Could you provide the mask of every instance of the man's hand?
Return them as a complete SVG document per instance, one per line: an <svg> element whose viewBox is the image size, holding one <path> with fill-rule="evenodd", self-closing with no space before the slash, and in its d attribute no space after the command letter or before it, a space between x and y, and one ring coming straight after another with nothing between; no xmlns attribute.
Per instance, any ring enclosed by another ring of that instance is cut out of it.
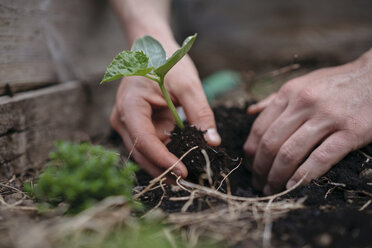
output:
<svg viewBox="0 0 372 248"><path fill-rule="evenodd" d="M133 156L143 169L153 176L157 176L179 159L168 151L164 143L169 139L167 134L174 128L174 120L162 95L159 86L156 82L138 77L123 78L118 91L115 105L111 115L111 125L121 136L128 150L133 150ZM220 145L221 139L217 132L213 113L209 106L203 91L197 71L190 58L186 55L180 62L171 69L165 78L165 86L174 104L183 107L189 124L194 125L203 130L208 130L205 137L209 145ZM152 36L162 44L169 58L179 47L174 39L169 23L169 0L110 0L113 7L124 27L128 44L132 44L136 39L148 35ZM180 162L173 171L177 174L186 177L187 173L186 167Z"/></svg>
<svg viewBox="0 0 372 248"><path fill-rule="evenodd" d="M248 113L256 113L262 111L253 125L251 132L244 146L247 157L252 160L251 169L253 173L253 184L256 189L263 189L265 194L271 194L292 186L306 175L305 184L325 173L348 153L365 145L372 141L372 49L369 52L354 62L341 66L318 70L306 75L288 82L275 94L248 109Z"/></svg>
<svg viewBox="0 0 372 248"><path fill-rule="evenodd" d="M174 127L174 120L166 103L156 82L140 77L129 77L123 79L119 88L117 95L116 103L111 114L111 125L121 136L128 150L133 150L133 156L140 165L145 170L154 177L162 173L164 169L168 168L179 159L168 151L164 143L170 138L168 134ZM221 141L217 132L213 113L209 106L205 96L196 70L190 58L186 57L168 73L165 79L165 85L175 105L183 106L189 123L203 130L208 130L205 137L210 145L219 145ZM173 170L176 174L186 177L187 173L186 167L181 163Z"/></svg>

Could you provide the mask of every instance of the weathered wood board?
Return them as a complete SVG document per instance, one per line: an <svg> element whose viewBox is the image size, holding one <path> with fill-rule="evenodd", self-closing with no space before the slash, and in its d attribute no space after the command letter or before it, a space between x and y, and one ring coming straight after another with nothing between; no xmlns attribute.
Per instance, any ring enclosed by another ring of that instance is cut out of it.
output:
<svg viewBox="0 0 372 248"><path fill-rule="evenodd" d="M102 74L105 68L115 55L125 47L125 42L123 38L123 33L116 18L107 1L101 0L26 0L0 0L0 95L7 91L17 92L36 88L44 85L71 80L87 81L93 79L97 80Z"/></svg>
<svg viewBox="0 0 372 248"><path fill-rule="evenodd" d="M173 2L175 6L173 13L177 21L172 24L181 41L188 34L199 32L198 40L191 52L202 74L235 65L239 70L261 67L265 65L287 64L293 61L294 56L298 56L299 60L316 61L330 61L339 63L351 60L372 46L372 1L368 0L290 1L274 1L240 0L229 1L219 0L179 0ZM121 28L107 1L101 0L0 0L0 95L6 93L6 85L14 92L28 90L42 85L71 80L96 80L115 54L125 47L125 42Z"/></svg>
<svg viewBox="0 0 372 248"><path fill-rule="evenodd" d="M17 95L13 97L5 96L0 97L0 176L7 176L24 171L27 168L36 167L44 164L46 158L55 141L61 139L73 140L88 139L95 136L107 134L110 129L109 120L110 110L113 105L117 84L114 83L100 86L96 85L83 84L76 82L70 82L28 92L15 94Z"/></svg>
<svg viewBox="0 0 372 248"><path fill-rule="evenodd" d="M277 67L290 64L295 60L309 64L328 65L348 62L354 59L372 47L372 0L340 0L284 1L234 0L230 1L220 0L179 0L174 2L173 10L177 21L174 25L180 41L187 35L197 32L199 34L197 41L191 50L191 54L203 76L222 68L228 68L245 71L252 70L261 70L265 67Z"/></svg>

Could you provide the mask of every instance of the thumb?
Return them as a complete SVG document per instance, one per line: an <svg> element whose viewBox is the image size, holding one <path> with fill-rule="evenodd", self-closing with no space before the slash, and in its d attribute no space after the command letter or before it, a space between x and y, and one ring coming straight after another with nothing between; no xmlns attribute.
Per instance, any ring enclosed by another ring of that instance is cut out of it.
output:
<svg viewBox="0 0 372 248"><path fill-rule="evenodd" d="M182 94L179 100L180 105L182 106L185 112L187 119L190 124L195 126L203 131L206 131L204 137L208 144L212 146L218 146L221 142L221 138L217 131L216 126L215 120L213 112L210 107L203 91L201 87L199 88L193 89L189 92Z"/></svg>

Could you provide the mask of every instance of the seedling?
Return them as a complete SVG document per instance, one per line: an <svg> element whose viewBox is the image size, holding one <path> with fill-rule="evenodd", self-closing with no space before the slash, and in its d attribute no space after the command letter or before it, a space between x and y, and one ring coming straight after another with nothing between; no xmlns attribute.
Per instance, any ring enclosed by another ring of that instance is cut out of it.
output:
<svg viewBox="0 0 372 248"><path fill-rule="evenodd" d="M136 40L133 45L130 51L123 51L117 55L108 67L101 83L115 80L125 76L142 76L152 80L158 83L168 106L175 120L177 125L180 129L184 129L184 126L168 93L165 88L164 81L165 76L173 66L179 62L187 53L191 48L196 38L197 34L195 34L186 38L183 43L181 48L176 51L170 58L166 59L166 55L163 47L158 41L150 36L145 36Z"/></svg>
<svg viewBox="0 0 372 248"><path fill-rule="evenodd" d="M137 170L138 166L132 163L128 163L123 167L119 165L119 157L115 151L107 150L100 146L95 146L87 143L77 144L73 144L63 141L56 142L56 149L49 154L50 161L47 168L41 174L36 184L26 183L25 190L37 200L42 203L46 202L52 207L56 206L60 203L67 203L69 206L68 213L77 213L93 205L97 202L109 196L116 195L122 195L130 202L135 204L132 193L134 181L133 173Z"/></svg>

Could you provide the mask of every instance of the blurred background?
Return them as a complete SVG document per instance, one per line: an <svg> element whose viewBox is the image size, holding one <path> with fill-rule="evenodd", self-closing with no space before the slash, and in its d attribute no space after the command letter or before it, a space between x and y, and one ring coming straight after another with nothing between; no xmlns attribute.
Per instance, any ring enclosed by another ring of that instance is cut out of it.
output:
<svg viewBox="0 0 372 248"><path fill-rule="evenodd" d="M115 55L127 47L121 27L107 1L101 0L0 0L0 171L3 176L42 164L55 139L100 139L110 134L109 116L115 97L117 83L98 85L106 67ZM249 98L259 99L276 90L289 79L321 67L341 64L355 59L372 46L372 1L368 0L259 1L254 0L173 0L172 5L172 27L179 43L188 35L198 32L198 38L190 53L205 83L212 104L240 104Z"/></svg>

